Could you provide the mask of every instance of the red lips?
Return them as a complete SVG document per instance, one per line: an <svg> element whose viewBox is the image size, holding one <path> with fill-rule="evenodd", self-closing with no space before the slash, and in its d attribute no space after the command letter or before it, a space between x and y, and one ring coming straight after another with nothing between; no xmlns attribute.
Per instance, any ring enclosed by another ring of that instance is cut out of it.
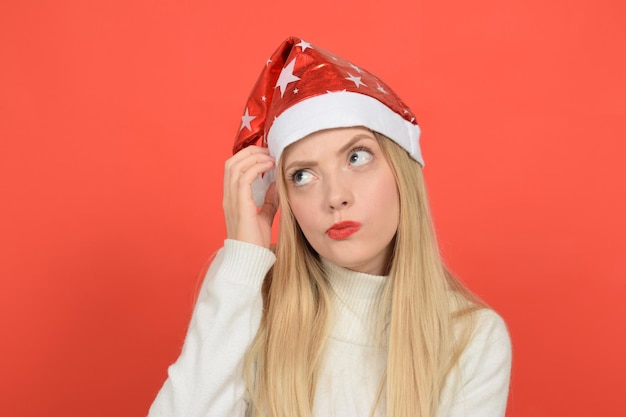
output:
<svg viewBox="0 0 626 417"><path fill-rule="evenodd" d="M361 225L359 222L351 221L342 221L331 226L327 231L327 235L332 239L337 240L341 240L346 239L355 233L359 231Z"/></svg>

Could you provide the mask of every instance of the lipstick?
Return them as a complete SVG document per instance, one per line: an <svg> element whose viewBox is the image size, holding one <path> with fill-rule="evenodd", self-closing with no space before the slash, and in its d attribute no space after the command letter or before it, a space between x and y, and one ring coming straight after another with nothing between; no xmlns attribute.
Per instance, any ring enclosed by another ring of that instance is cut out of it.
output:
<svg viewBox="0 0 626 417"><path fill-rule="evenodd" d="M351 221L343 221L333 225L327 230L327 234L331 239L336 240L341 240L346 239L355 233L359 231L361 225L359 222Z"/></svg>

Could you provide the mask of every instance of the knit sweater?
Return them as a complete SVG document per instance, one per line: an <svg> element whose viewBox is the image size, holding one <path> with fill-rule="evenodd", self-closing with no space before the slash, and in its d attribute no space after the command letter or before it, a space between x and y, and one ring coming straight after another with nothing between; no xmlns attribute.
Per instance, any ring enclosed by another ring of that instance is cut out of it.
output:
<svg viewBox="0 0 626 417"><path fill-rule="evenodd" d="M258 329L262 312L261 283L276 259L272 252L259 246L227 239L210 266L200 291L180 356L168 369L168 377L150 408L149 417L243 417L246 411L243 357ZM386 277L359 273L324 262L330 285L332 322L318 379L312 416L370 416L386 363L386 351L376 345L372 331ZM460 359L459 366L449 375L442 394L437 417L503 417L507 401L511 359L510 343L505 324L497 314L487 308L477 312L476 328ZM385 403L383 395L374 416L385 416Z"/></svg>

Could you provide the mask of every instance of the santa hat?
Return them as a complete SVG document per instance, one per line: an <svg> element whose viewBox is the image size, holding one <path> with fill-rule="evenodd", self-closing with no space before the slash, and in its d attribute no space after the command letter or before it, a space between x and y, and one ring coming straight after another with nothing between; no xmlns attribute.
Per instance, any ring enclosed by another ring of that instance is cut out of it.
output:
<svg viewBox="0 0 626 417"><path fill-rule="evenodd" d="M424 165L419 145L420 129L411 110L384 82L369 72L342 58L298 38L290 37L282 43L267 62L248 99L242 119L242 123L233 148L233 154L250 145L267 146L271 155L278 160L286 147L310 134L323 129L362 126L386 136L402 146L420 165ZM265 190L274 177L271 173L264 176L263 184L253 184L257 205L262 202Z"/></svg>

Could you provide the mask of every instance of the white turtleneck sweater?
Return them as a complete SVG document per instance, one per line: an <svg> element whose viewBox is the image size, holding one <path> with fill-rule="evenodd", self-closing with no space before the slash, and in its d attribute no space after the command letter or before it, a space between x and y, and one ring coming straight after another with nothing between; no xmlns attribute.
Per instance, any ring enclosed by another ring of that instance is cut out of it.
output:
<svg viewBox="0 0 626 417"><path fill-rule="evenodd" d="M276 259L272 252L259 246L227 239L211 265L202 286L180 356L168 370L168 377L150 408L149 417L243 417L247 406L244 400L243 357L258 329L262 312L261 283ZM387 361L384 349L377 348L371 330L376 317L386 277L358 273L324 262L331 285L331 304L333 319L318 380L313 412L313 416L369 417ZM511 347L505 324L497 314L485 308L477 313L477 326L468 345L462 355L457 369L450 374L442 395L437 417L502 417L505 413L511 362ZM384 395L376 410L376 417L385 416Z"/></svg>

